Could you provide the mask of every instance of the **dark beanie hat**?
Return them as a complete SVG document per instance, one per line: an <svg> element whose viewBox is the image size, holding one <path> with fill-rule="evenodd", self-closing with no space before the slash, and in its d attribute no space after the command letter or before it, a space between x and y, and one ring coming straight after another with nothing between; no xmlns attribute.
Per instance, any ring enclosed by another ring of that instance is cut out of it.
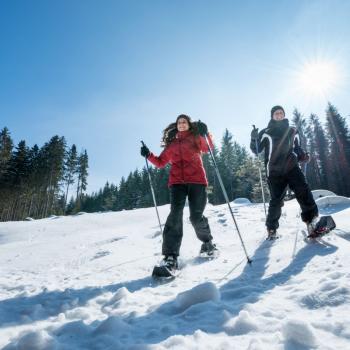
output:
<svg viewBox="0 0 350 350"><path fill-rule="evenodd" d="M276 112L278 110L282 110L285 116L285 112L282 106L277 105L275 106L271 109L271 120L275 111Z"/></svg>

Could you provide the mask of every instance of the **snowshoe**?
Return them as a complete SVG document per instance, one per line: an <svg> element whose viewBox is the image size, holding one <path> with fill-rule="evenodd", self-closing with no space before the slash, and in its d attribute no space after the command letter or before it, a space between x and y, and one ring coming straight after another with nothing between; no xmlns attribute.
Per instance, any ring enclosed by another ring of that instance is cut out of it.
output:
<svg viewBox="0 0 350 350"><path fill-rule="evenodd" d="M201 247L200 251L199 256L203 258L215 258L218 256L219 252L215 244L211 243L213 242L211 241L207 242L204 242Z"/></svg>
<svg viewBox="0 0 350 350"><path fill-rule="evenodd" d="M333 216L322 216L321 218L317 217L313 219L310 223L307 224L308 234L307 238L313 239L321 237L328 233L336 227L336 225L332 217Z"/></svg>
<svg viewBox="0 0 350 350"><path fill-rule="evenodd" d="M266 240L272 241L278 239L279 237L279 235L277 235L277 230L275 229L268 229L267 232L268 234Z"/></svg>
<svg viewBox="0 0 350 350"><path fill-rule="evenodd" d="M164 278L166 279L171 278L175 278L177 274L178 268L178 263L176 257L172 256L166 256L163 260L160 265L154 267L152 274L152 277L156 279L160 279Z"/></svg>

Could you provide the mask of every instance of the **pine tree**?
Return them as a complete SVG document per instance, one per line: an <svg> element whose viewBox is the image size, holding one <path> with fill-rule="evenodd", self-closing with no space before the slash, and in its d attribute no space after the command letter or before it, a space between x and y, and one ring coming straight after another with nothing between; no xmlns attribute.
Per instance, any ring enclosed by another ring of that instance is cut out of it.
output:
<svg viewBox="0 0 350 350"><path fill-rule="evenodd" d="M1 130L0 135L0 182L3 175L6 173L7 169L8 163L11 158L13 147L13 142L11 138L9 130L6 127Z"/></svg>
<svg viewBox="0 0 350 350"><path fill-rule="evenodd" d="M306 175L307 181L311 189L318 189L320 188L321 178L318 165L317 156L315 137L314 130L311 120L309 118L309 123L306 128L305 133L306 136L308 141L308 148L310 155L310 160L306 168Z"/></svg>
<svg viewBox="0 0 350 350"><path fill-rule="evenodd" d="M10 217L12 221L21 217L21 204L26 187L29 174L29 150L26 145L25 141L21 140L12 155L11 160L10 158L7 174L5 177L5 181L9 186L12 190L11 211Z"/></svg>
<svg viewBox="0 0 350 350"><path fill-rule="evenodd" d="M88 157L86 149L85 151L81 153L78 158L77 165L77 179L78 177L77 186L77 193L76 197L77 201L77 210L80 210L82 196L87 187L88 167Z"/></svg>
<svg viewBox="0 0 350 350"><path fill-rule="evenodd" d="M233 199L239 197L248 197L250 193L246 192L247 188L243 182L248 179L240 178L240 169L246 165L249 161L249 157L247 152L245 148L241 146L235 141L233 144L234 156L234 160L231 166L233 170L234 175L233 180L234 178L233 185Z"/></svg>
<svg viewBox="0 0 350 350"><path fill-rule="evenodd" d="M115 194L115 187L112 183L111 186L107 180L107 182L102 191L102 201L101 206L103 211L108 211L112 210L116 199ZM85 208L84 211L86 211Z"/></svg>
<svg viewBox="0 0 350 350"><path fill-rule="evenodd" d="M203 165L206 172L208 183L208 199L210 203L214 205L219 204L222 199L220 184L219 184L212 159L210 155L208 154L204 154L203 157ZM218 162L219 156L219 151L215 144L213 150L212 148L212 153L216 161L217 159Z"/></svg>
<svg viewBox="0 0 350 350"><path fill-rule="evenodd" d="M148 172L146 167L143 167L141 174L141 197L139 203L139 208L142 208L151 207L153 203L152 196L149 183Z"/></svg>
<svg viewBox="0 0 350 350"><path fill-rule="evenodd" d="M249 199L253 202L262 203L263 201L262 190L264 191L265 201L269 201L269 190L266 176L265 172L262 168L262 164L258 158L248 158L244 165L242 165L238 172L239 177L241 185L245 187L245 193L241 196ZM261 187L259 171L260 166L263 184L263 190Z"/></svg>
<svg viewBox="0 0 350 350"><path fill-rule="evenodd" d="M295 110L294 108L292 121L299 134L300 142L301 147L306 151L307 149L306 130L307 126L307 122L304 116L296 109Z"/></svg>
<svg viewBox="0 0 350 350"><path fill-rule="evenodd" d="M234 145L232 139L233 137L231 133L226 129L223 136L221 145L221 149L219 157L217 163L224 186L230 201L234 199L234 165L235 161L234 157L235 157ZM220 193L220 203L224 203L225 199L222 193Z"/></svg>
<svg viewBox="0 0 350 350"><path fill-rule="evenodd" d="M311 154L311 158L314 159L315 172L318 177L318 188L328 188L329 166L329 148L325 133L319 119L315 114L310 114L310 121L311 133L310 138L313 143L313 151Z"/></svg>
<svg viewBox="0 0 350 350"><path fill-rule="evenodd" d="M64 137L60 137L56 135L52 137L48 143L44 145L43 150L43 154L44 166L47 170L46 189L46 203L43 212L43 216L45 217L53 213L53 210L55 205L55 201L58 200L61 183L63 179L64 171L64 162L66 151L66 142Z"/></svg>
<svg viewBox="0 0 350 350"><path fill-rule="evenodd" d="M337 194L342 194L348 196L350 195L350 183L348 179L350 178L350 137L349 130L345 118L341 116L333 105L329 103L326 111L327 119L327 130L330 146L330 158L332 162L332 167L333 179L332 184L334 185L334 189Z"/></svg>
<svg viewBox="0 0 350 350"><path fill-rule="evenodd" d="M157 200L157 205L162 205L167 204L170 202L168 185L169 171L170 167L166 165L166 167L159 169L154 169L153 174L154 172L154 177L155 188L155 192ZM154 205L153 202L152 200L152 205Z"/></svg>
<svg viewBox="0 0 350 350"><path fill-rule="evenodd" d="M131 190L130 190L128 182L126 181L124 177L122 177L122 178L119 185L119 191L118 206L117 210L130 209L131 209L131 203L130 199L131 195L130 194ZM131 172L129 175L130 178L131 174Z"/></svg>
<svg viewBox="0 0 350 350"><path fill-rule="evenodd" d="M74 177L77 172L77 161L78 163L76 146L74 143L71 148L69 150L66 155L65 163L65 167L64 180L66 184L66 190L64 204L64 211L65 209L70 185L74 184Z"/></svg>

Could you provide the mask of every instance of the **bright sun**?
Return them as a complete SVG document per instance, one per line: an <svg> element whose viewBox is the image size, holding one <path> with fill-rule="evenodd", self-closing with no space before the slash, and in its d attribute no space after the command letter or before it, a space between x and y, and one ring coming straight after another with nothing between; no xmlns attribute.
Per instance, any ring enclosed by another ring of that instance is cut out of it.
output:
<svg viewBox="0 0 350 350"><path fill-rule="evenodd" d="M317 97L323 97L328 95L333 89L337 88L338 84L340 80L340 76L339 71L337 65L331 62L325 62L315 61L313 62L306 63L298 73L298 84L305 94Z"/></svg>

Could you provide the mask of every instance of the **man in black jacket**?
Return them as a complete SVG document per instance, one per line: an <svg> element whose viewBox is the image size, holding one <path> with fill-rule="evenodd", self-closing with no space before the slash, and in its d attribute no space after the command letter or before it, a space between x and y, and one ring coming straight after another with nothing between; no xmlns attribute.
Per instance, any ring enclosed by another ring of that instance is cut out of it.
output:
<svg viewBox="0 0 350 350"><path fill-rule="evenodd" d="M297 200L301 208L301 215L302 219L308 226L308 231L311 232L318 219L318 209L304 175L301 170L298 162L309 162L309 155L300 146L300 141L297 129L289 126L289 121L285 117L285 110L280 106L274 106L271 111L271 119L267 127L259 132L257 128L252 131L250 148L256 154L265 151L265 164L270 195L269 209L266 221L266 225L268 233L268 239L272 239L276 238L276 232L279 226L279 219L281 215L281 209L288 185L295 194Z"/></svg>

